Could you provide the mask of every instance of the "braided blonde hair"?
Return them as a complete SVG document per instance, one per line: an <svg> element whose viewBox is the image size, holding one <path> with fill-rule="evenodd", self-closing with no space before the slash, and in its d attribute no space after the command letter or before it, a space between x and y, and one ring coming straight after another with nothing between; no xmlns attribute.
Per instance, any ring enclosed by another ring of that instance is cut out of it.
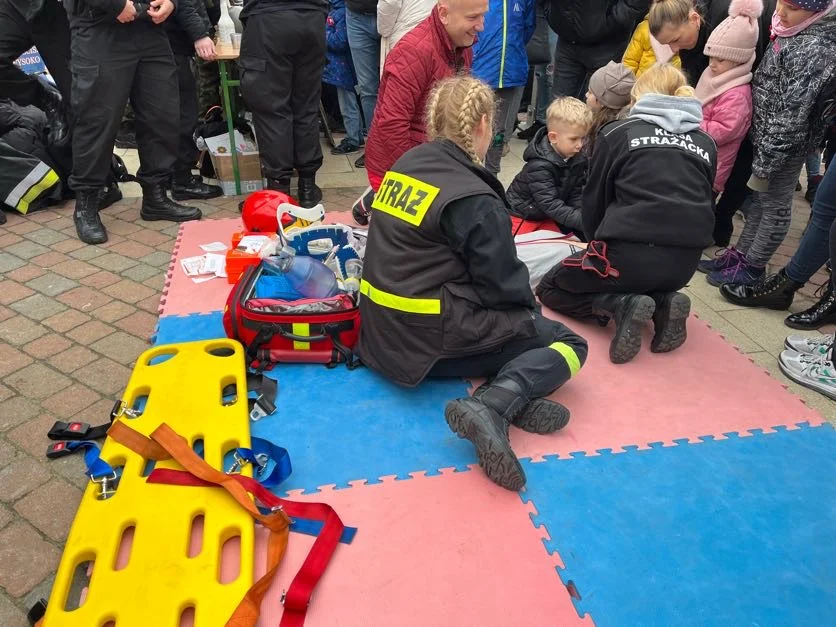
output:
<svg viewBox="0 0 836 627"><path fill-rule="evenodd" d="M474 162L481 164L482 158L475 153L473 142L473 131L483 116L487 115L490 128L492 128L496 103L494 93L486 83L469 76L459 76L441 80L435 85L428 98L426 108L426 128L428 140L447 139L453 142L463 149Z"/></svg>

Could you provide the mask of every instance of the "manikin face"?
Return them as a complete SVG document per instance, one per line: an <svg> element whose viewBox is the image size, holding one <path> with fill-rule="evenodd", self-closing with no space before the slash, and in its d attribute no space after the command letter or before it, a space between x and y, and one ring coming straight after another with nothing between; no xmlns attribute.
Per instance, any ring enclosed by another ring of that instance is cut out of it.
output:
<svg viewBox="0 0 836 627"><path fill-rule="evenodd" d="M591 91L587 91L586 96L586 103L589 108L595 113L602 111L603 107L595 95Z"/></svg>
<svg viewBox="0 0 836 627"><path fill-rule="evenodd" d="M484 30L484 17L489 8L489 0L439 0L439 16L455 46L461 48L472 46L478 34Z"/></svg>
<svg viewBox="0 0 836 627"><path fill-rule="evenodd" d="M736 67L741 64L736 62L727 60L723 60L712 56L709 61L709 66L715 76L718 76Z"/></svg>
<svg viewBox="0 0 836 627"><path fill-rule="evenodd" d="M782 0L778 0L776 7L776 12L783 27L788 28L794 27L813 16L815 12L795 7L788 2Z"/></svg>
<svg viewBox="0 0 836 627"><path fill-rule="evenodd" d="M564 122L559 122L549 125L548 135L549 141L553 148L559 155L568 160L580 152L583 146L584 140L589 129L583 126Z"/></svg>
<svg viewBox="0 0 836 627"><path fill-rule="evenodd" d="M483 164L493 138L492 127L492 121L485 114L474 128L473 133L473 148L477 156Z"/></svg>
<svg viewBox="0 0 836 627"><path fill-rule="evenodd" d="M689 50L694 48L698 41L701 24L701 19L698 13L692 10L689 14L688 18L685 23L678 25L666 24L655 38L663 45L669 45L675 54L682 50Z"/></svg>

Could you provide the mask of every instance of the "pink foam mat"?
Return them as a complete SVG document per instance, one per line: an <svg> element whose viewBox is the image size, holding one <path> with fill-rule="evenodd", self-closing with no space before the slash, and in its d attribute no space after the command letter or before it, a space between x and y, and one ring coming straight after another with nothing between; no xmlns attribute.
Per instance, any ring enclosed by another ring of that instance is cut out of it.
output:
<svg viewBox="0 0 836 627"><path fill-rule="evenodd" d="M445 474L429 477L418 475L407 481L388 479L377 485L358 485L342 490L324 489L318 494L291 497L307 501L322 501L332 505L346 524L359 528L353 544L340 544L313 597L306 623L307 627L342 625L421 627L431 625L530 626L592 624L590 619L580 619L554 568L562 563L543 549L543 531L531 525L529 505L522 504L518 495L492 485L477 471ZM286 556L262 606L261 627L278 625L281 614L280 598L310 550L314 538L292 533ZM256 541L256 577L264 573L266 556L266 535L260 529Z"/></svg>
<svg viewBox="0 0 836 627"><path fill-rule="evenodd" d="M550 397L570 407L572 415L569 425L561 432L547 436L537 436L513 429L512 444L518 456L538 459L547 454L568 454L579 450L593 455L597 449L611 448L617 451L628 444L646 448L651 441L671 444L676 438L698 443L700 436L713 435L721 439L723 433L762 429L768 431L775 426L795 427L796 423L806 421L814 425L822 424L822 417L775 379L728 343L699 319L692 316L688 322L688 340L679 350L666 354L649 353L649 334L640 354L629 364L615 365L608 360L608 349L613 330L570 320L544 310L548 316L562 321L589 341L589 356L579 375Z"/></svg>

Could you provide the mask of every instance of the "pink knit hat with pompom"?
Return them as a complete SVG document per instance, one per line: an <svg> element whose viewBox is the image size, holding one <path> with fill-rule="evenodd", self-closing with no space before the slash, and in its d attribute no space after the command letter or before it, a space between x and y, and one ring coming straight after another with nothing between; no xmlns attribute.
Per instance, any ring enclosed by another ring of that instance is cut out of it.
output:
<svg viewBox="0 0 836 627"><path fill-rule="evenodd" d="M743 64L753 58L759 35L759 19L763 11L763 0L732 0L729 7L729 17L714 29L709 37L704 49L704 55Z"/></svg>

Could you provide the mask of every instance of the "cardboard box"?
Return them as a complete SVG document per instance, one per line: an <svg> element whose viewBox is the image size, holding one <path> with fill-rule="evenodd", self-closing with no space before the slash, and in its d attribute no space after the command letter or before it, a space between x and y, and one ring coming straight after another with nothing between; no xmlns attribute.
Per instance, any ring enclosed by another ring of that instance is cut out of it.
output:
<svg viewBox="0 0 836 627"><path fill-rule="evenodd" d="M240 181L259 181L263 178L262 175L259 154L241 154L237 154ZM211 157L216 174L216 179L223 181L230 181L234 183L232 156L230 154L222 155L213 155Z"/></svg>
<svg viewBox="0 0 836 627"><path fill-rule="evenodd" d="M263 188L259 153L256 146L247 140L236 130L235 135L239 173L242 194L249 193ZM217 177L226 195L235 195L235 188L233 166L229 143L229 134L205 139Z"/></svg>
<svg viewBox="0 0 836 627"><path fill-rule="evenodd" d="M265 184L263 180L241 180L240 183L241 195L247 195L253 192L264 189ZM233 196L237 195L235 181L231 179L229 180L219 180L219 184L221 187L225 196Z"/></svg>

